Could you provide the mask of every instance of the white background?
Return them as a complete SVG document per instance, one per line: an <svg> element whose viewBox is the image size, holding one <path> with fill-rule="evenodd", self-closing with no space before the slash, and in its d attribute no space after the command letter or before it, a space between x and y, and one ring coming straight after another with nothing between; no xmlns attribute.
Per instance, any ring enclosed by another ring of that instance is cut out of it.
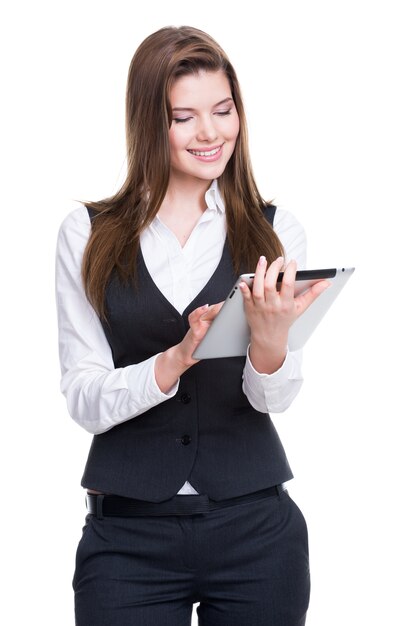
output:
<svg viewBox="0 0 418 626"><path fill-rule="evenodd" d="M414 623L417 582L416 447L416 233L418 143L417 44L418 22L412 1L331 0L240 3L94 1L42 2L17 2L1 16L1 141L2 396L1 427L2 526L3 616L8 612L7 625L69 626L73 623L71 582L74 554L83 521L84 503L79 481L91 438L70 420L60 393L53 283L55 239L59 225L78 200L99 199L114 192L124 176L124 93L128 66L135 49L146 35L167 24L190 24L207 31L225 47L240 77L249 121L253 165L262 194L295 213L308 232L310 266L356 265L357 271L305 350L305 386L287 414L274 417L296 477L289 489L305 513L310 531L312 594L308 626L399 625Z"/></svg>

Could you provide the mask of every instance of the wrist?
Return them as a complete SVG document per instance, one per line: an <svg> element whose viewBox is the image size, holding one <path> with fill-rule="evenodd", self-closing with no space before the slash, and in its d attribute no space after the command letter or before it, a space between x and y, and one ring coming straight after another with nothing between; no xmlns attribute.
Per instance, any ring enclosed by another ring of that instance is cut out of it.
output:
<svg viewBox="0 0 418 626"><path fill-rule="evenodd" d="M185 362L178 344L171 347L157 357L154 368L155 379L160 390L164 393L171 389L181 376L191 365L189 365Z"/></svg>
<svg viewBox="0 0 418 626"><path fill-rule="evenodd" d="M271 374L280 369L284 363L287 355L287 337L277 341L271 338L269 342L254 340L252 336L249 348L248 353L252 366L258 373Z"/></svg>
<svg viewBox="0 0 418 626"><path fill-rule="evenodd" d="M182 342L171 347L164 352L166 365L171 371L176 373L180 377L193 363L182 348Z"/></svg>
<svg viewBox="0 0 418 626"><path fill-rule="evenodd" d="M287 351L288 339L288 330L281 332L269 333L261 332L255 332L251 329L251 344L255 349L261 353L263 352L270 353L270 352L277 353L282 353Z"/></svg>

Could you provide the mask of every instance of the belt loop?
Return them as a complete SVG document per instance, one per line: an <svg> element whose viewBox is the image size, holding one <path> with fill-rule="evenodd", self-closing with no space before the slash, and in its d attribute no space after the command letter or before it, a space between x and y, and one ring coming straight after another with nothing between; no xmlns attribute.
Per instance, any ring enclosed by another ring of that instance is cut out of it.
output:
<svg viewBox="0 0 418 626"><path fill-rule="evenodd" d="M103 505L104 495L97 495L96 500L96 518L100 520L104 519L103 518Z"/></svg>

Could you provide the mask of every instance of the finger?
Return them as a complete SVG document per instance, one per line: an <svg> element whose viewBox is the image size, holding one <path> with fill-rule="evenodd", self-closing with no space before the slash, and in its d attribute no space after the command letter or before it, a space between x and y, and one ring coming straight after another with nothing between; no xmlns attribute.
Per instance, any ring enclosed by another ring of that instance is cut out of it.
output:
<svg viewBox="0 0 418 626"><path fill-rule="evenodd" d="M267 266L267 262L265 256L260 256L255 272L254 277L252 288L252 294L254 301L264 301L264 282Z"/></svg>
<svg viewBox="0 0 418 626"><path fill-rule="evenodd" d="M330 282L326 280L322 280L317 282L308 290L296 298L295 299L295 304L296 302L298 316L300 316L323 292L331 286Z"/></svg>
<svg viewBox="0 0 418 626"><path fill-rule="evenodd" d="M207 308L207 310L200 316L199 321L209 321L213 320L216 316L219 310L219 305L212 305Z"/></svg>
<svg viewBox="0 0 418 626"><path fill-rule="evenodd" d="M297 264L295 260L291 260L287 265L284 271L280 289L280 297L283 302L287 302L291 301L294 297L295 282L295 278L297 269Z"/></svg>
<svg viewBox="0 0 418 626"><path fill-rule="evenodd" d="M284 260L282 256L273 261L267 271L265 276L264 287L264 291L266 302L275 302L277 299L277 282L279 274L284 264Z"/></svg>
<svg viewBox="0 0 418 626"><path fill-rule="evenodd" d="M195 322L198 321L201 316L208 310L210 304L206 304L194 310L189 314L188 319L190 325Z"/></svg>
<svg viewBox="0 0 418 626"><path fill-rule="evenodd" d="M252 293L250 288L246 282L243 281L239 283L239 287L243 298L245 302L250 303L252 300Z"/></svg>
<svg viewBox="0 0 418 626"><path fill-rule="evenodd" d="M224 302L220 302L215 304L208 307L200 317L200 321L212 321L217 315L222 307Z"/></svg>

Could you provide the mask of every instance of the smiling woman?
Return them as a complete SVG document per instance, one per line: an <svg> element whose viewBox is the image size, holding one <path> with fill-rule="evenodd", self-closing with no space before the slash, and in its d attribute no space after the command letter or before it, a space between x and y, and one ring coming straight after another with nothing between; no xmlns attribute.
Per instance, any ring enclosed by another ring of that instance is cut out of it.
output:
<svg viewBox="0 0 418 626"><path fill-rule="evenodd" d="M177 80L170 92L173 120L169 133L171 161L170 183L175 184L178 176L186 175L205 180L213 180L221 175L234 150L239 130L239 118L233 100L229 83L223 71L219 70L215 72L200 71L195 74L183 76ZM204 168L200 163L212 165ZM178 106L182 103L187 103L187 106Z"/></svg>
<svg viewBox="0 0 418 626"><path fill-rule="evenodd" d="M183 246L206 208L204 198L208 183L221 176L234 151L239 130L239 117L232 98L230 85L223 71L209 71L201 70L196 73L183 76L174 83L169 95L173 119L169 132L170 156L170 176L166 194L159 211L159 218L170 228ZM179 192L185 185L194 189L190 196L191 204L184 205L184 194ZM177 219L180 211L183 219ZM178 106L183 103L189 106Z"/></svg>
<svg viewBox="0 0 418 626"><path fill-rule="evenodd" d="M209 35L191 27L167 27L149 36L138 48L130 65L126 103L128 174L123 186L113 197L86 204L69 215L60 228L57 250L57 294L62 385L72 417L94 436L82 480L87 492L88 516L77 552L74 583L77 626L190 625L193 603L200 603L196 613L206 626L303 626L308 608L310 587L307 535L304 517L282 485L293 477L284 450L268 412L283 412L297 395L302 382L300 353L287 350L289 327L321 291L304 294L304 306L294 294L296 266L303 267L305 260L305 232L292 215L265 202L257 189L250 163L244 110L238 80L226 54ZM255 270L255 291L245 293L245 307L252 339L246 357L198 361L192 357L240 273ZM277 293L276 281L283 268L285 289Z"/></svg>
<svg viewBox="0 0 418 626"><path fill-rule="evenodd" d="M119 191L111 198L85 204L98 215L91 225L91 233L83 259L83 277L87 295L101 317L105 317L104 294L106 281L115 267L123 279L136 278L137 239L133 236L145 231L156 216L166 196L170 182L171 168L170 135L174 125L187 126L189 122L176 122L173 118L172 106L193 107L193 101L171 102L173 89L178 91L177 84L187 77L192 78L200 74L222 74L230 87L219 98L204 103L204 108L231 96L239 121L239 132L229 160L223 160L225 166L217 181L227 208L227 237L230 245L234 268L238 272L242 265L254 268L262 250L270 263L285 252L264 214L265 203L257 188L250 163L245 113L239 83L234 69L222 48L207 33L188 27L168 28L160 30L146 38L134 55L129 70L126 100L126 126L128 169L127 178ZM189 96L199 101L202 107L202 98L190 90L193 82L188 81ZM175 116L181 119L192 118L189 109L187 115ZM196 144L190 147L195 148L202 143L195 137ZM200 205L205 204L200 196Z"/></svg>

